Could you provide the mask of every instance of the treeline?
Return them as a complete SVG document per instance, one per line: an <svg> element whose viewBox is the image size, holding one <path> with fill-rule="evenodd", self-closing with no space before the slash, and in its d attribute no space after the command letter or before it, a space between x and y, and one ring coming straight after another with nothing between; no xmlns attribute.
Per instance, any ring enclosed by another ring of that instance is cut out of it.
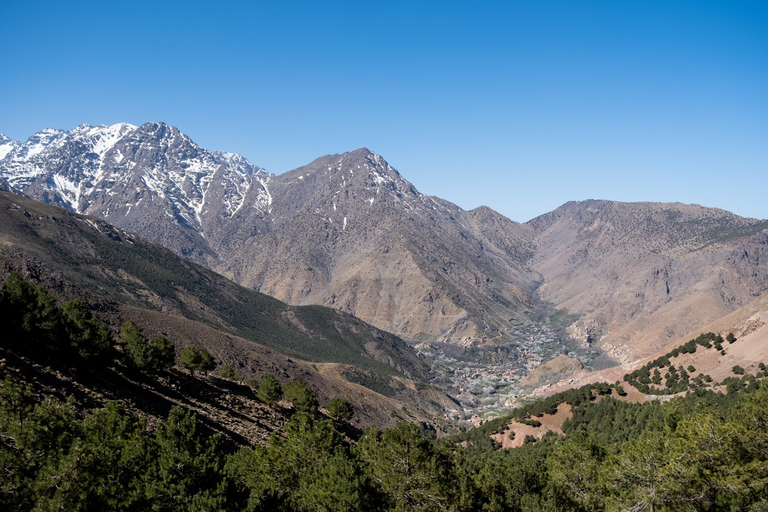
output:
<svg viewBox="0 0 768 512"><path fill-rule="evenodd" d="M714 383L711 376L697 371L693 364L686 367L680 365L676 366L671 360L683 354L691 354L696 352L698 347L705 349L714 349L722 355L726 354L724 343L732 344L738 340L733 333L729 333L725 338L718 334L710 332L702 334L632 372L624 375L624 380L643 393L657 395L668 395L720 385L741 387L741 382L749 379L741 379L730 377L719 383ZM739 366L734 366L732 370L737 375L744 375L744 369ZM763 371L761 362L761 372Z"/></svg>
<svg viewBox="0 0 768 512"><path fill-rule="evenodd" d="M95 319L83 300L74 300L58 306L54 297L42 287L26 281L17 274L13 274L6 279L0 292L0 322L6 327L2 345L12 346L20 351L59 360L64 366L87 367L97 371L107 364L117 363L127 370L149 379L155 379L165 370L175 365L176 347L166 336L157 336L151 343L139 325L131 320L124 322L116 337L108 326ZM291 403L294 410L314 414L318 413L319 402L313 391L303 380L297 379L282 386L273 375L265 375L261 381L250 380L246 383L254 390L258 399L267 404L275 404L284 397ZM179 353L179 365L194 375L195 371L207 374L216 368L216 362L211 352L188 345ZM334 397L327 406L329 416L341 420L350 420L353 414L352 404L343 399ZM243 377L232 365L223 364L217 374L221 378L242 383Z"/></svg>
<svg viewBox="0 0 768 512"><path fill-rule="evenodd" d="M143 333L141 327L133 321L125 321L116 337L108 326L94 318L86 304L78 299L67 302L60 307L53 296L42 287L25 281L17 274L12 274L6 279L0 292L0 321L4 327L4 343L26 352L33 352L51 358L56 358L74 367L98 368L117 361L128 369L152 377L175 363L175 347L166 336L159 336L150 342Z"/></svg>
<svg viewBox="0 0 768 512"><path fill-rule="evenodd" d="M500 444L490 437L491 435L503 433L512 420L533 426L541 426L535 418L540 418L545 415L555 415L561 404L567 404L573 407L593 402L599 397L610 394L614 392L621 396L626 394L621 386L601 382L588 384L578 388L569 389L527 404L517 408L510 413L487 421L480 426L463 432L453 437L454 441L467 444L470 449L488 450L500 448Z"/></svg>

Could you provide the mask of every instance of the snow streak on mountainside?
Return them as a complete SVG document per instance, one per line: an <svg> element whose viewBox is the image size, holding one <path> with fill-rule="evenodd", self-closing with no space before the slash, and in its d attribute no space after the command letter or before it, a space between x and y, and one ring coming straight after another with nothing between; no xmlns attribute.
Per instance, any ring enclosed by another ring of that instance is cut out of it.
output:
<svg viewBox="0 0 768 512"><path fill-rule="evenodd" d="M147 123L139 127L122 123L109 126L80 126L68 132L50 129L43 130L23 143L0 139L0 177L13 191L81 213L94 215L163 243L189 257L204 261L213 255L204 239L205 225L210 219L228 218L244 206L246 197L252 187L258 188L257 205L263 207L269 194L267 188L270 175L238 155L204 150L175 128L161 123Z"/></svg>
<svg viewBox="0 0 768 512"><path fill-rule="evenodd" d="M272 179L269 189L275 199L268 212L240 211L237 220L226 231L226 239L218 239L221 254L232 255L215 268L236 281L292 303L329 305L353 314L377 326L412 339L432 339L471 342L505 336L511 329L511 320L522 321L521 311L531 304L538 275L528 269L524 260L532 254L523 227L490 210L467 212L452 203L420 193L380 156L364 148L340 155L330 155ZM491 227L494 222L505 226L493 238Z"/></svg>

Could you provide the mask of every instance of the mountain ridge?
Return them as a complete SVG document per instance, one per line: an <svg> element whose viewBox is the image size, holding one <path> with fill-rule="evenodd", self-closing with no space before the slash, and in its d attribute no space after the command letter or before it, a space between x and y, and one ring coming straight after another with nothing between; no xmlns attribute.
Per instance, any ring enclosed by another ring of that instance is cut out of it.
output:
<svg viewBox="0 0 768 512"><path fill-rule="evenodd" d="M79 127L69 132L47 130L29 139L31 158L22 157L24 144L2 139L0 146L0 183L40 200L73 208L65 178L98 167L106 191L89 184L88 209L95 215L155 241L246 286L293 304L317 304L336 308L415 342L446 342L471 347L509 347L510 358L525 361L528 356L520 349L542 312L553 306L581 316L568 332L584 350L603 350L620 362L637 358L731 311L768 287L761 264L766 221L739 217L721 210L677 203L626 203L593 200L568 203L521 225L484 206L468 212L447 201L421 193L381 157L365 148L324 157L276 177L234 154L205 151L173 127L159 123L98 128L125 135L99 156L94 141L77 143L79 137L99 127ZM716 279L699 269L705 266L723 267Z"/></svg>

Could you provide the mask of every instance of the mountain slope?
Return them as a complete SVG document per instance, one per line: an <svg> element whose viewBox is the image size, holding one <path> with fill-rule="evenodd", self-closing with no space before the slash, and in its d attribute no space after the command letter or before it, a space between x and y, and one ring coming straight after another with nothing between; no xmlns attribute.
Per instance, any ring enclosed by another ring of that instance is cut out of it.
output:
<svg viewBox="0 0 768 512"><path fill-rule="evenodd" d="M413 339L465 340L504 334L511 318L521 319L521 310L531 302L537 276L524 265L531 252L524 228L490 211L467 212L446 201L421 194L379 156L365 149L321 158L308 165L272 179L269 186L273 202L269 211L241 211L222 242L220 253L230 255L222 264L212 267L236 281L291 303L317 303L341 309L380 327ZM488 236L483 232L495 222L504 226Z"/></svg>
<svg viewBox="0 0 768 512"><path fill-rule="evenodd" d="M175 128L161 123L147 123L139 127L122 123L109 126L80 126L68 132L46 129L22 144L7 140L0 140L0 175L13 191L78 212L99 217L115 225L143 235L193 260L204 263L215 256L205 239L206 226L230 217L244 205L245 197L252 188L263 189L262 182L268 181L269 175L238 155L204 150Z"/></svg>
<svg viewBox="0 0 768 512"><path fill-rule="evenodd" d="M472 346L536 344L536 320L549 302L581 317L570 331L589 350L598 347L622 363L642 357L736 309L768 289L765 266L766 223L692 205L597 201L571 202L522 226L485 207L468 212L444 200L421 194L380 156L365 149L322 157L307 165L279 176L270 175L237 155L205 151L176 129L158 122L137 127L121 124L105 127L82 126L68 132L44 130L23 143L0 137L0 184L19 193L98 217L157 242L244 285L293 304L325 305L354 315L378 327L411 340L452 342ZM522 363L525 350L511 352ZM553 346L565 347L565 340L552 339Z"/></svg>
<svg viewBox="0 0 768 512"><path fill-rule="evenodd" d="M537 250L533 267L542 274L545 282L539 290L542 298L582 316L574 330L584 339L589 336L618 360L626 362L651 354L667 344L739 308L768 290L768 222L742 218L725 211L693 205L648 203L621 203L605 201L587 201L569 203L528 223L533 229Z"/></svg>
<svg viewBox="0 0 768 512"><path fill-rule="evenodd" d="M125 124L94 127L84 125L68 132L46 129L23 143L0 139L0 177L12 191L97 217L159 243L192 260L207 265L242 284L294 304L320 304L340 309L386 330L413 339L474 342L495 337L510 342L511 321L526 321L522 311L536 302L533 295L539 276L525 264L532 253L528 230L486 208L469 213L448 202L421 194L381 157L365 149L323 157L300 169L275 177L235 155L205 151L173 127L160 123L147 123L139 127Z"/></svg>
<svg viewBox="0 0 768 512"><path fill-rule="evenodd" d="M3 192L0 196L0 258L3 279L13 270L38 281L64 299L84 297L107 315L117 316L116 324L126 317L125 311L145 311L143 317L150 317L152 310L165 317L166 321L154 320L160 330L166 325L177 324L183 319L199 322L224 333L217 337L236 336L289 356L319 363L335 363L350 366L351 379L360 381L379 391L396 396L403 386L395 381L406 379L429 380L429 368L399 339L342 312L317 306L303 307L288 306L268 296L243 288L208 270L181 258L167 250L96 219L80 216L62 209ZM236 357L235 351L218 346L216 352ZM168 336L183 346L188 340L177 341L169 331Z"/></svg>

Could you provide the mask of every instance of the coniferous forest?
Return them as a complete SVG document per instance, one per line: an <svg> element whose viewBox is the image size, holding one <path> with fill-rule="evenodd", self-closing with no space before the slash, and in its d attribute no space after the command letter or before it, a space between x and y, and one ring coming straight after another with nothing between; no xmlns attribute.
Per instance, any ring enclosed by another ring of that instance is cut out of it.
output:
<svg viewBox="0 0 768 512"><path fill-rule="evenodd" d="M756 375L738 375L721 387L695 387L665 402L633 403L616 399L624 393L619 385L592 385L553 396L456 436L436 438L431 431L405 421L390 429L369 428L358 436L342 435L340 427L354 412L340 400L327 408L331 417L322 415L311 389L301 380L281 385L273 377L253 384L264 403L274 403L283 396L291 400L293 413L283 435L274 434L268 444L232 446L210 431L193 413L175 406L164 420L152 425L118 401L87 411L75 400L41 395L31 384L18 382L0 367L5 376L0 393L0 507L4 510L338 510L617 511L622 510L685 511L768 510L768 391L764 368ZM4 328L2 347L6 353L52 352L64 367L89 368L108 362L151 381L175 363L175 348L168 338L146 339L139 325L127 321L116 334L92 316L84 301L72 301L60 306L46 290L12 275L0 291L0 313ZM512 417L533 424L565 402L573 413L563 426L564 435L549 434L540 439L530 438L521 448L501 449L489 435L503 431ZM180 362L190 373L211 371L210 355L189 350ZM669 361L657 361L628 376L628 382L653 386L653 369L667 366ZM683 351L732 340L702 338L682 347ZM221 369L222 376L237 379L233 368ZM668 378L670 390L679 384Z"/></svg>

